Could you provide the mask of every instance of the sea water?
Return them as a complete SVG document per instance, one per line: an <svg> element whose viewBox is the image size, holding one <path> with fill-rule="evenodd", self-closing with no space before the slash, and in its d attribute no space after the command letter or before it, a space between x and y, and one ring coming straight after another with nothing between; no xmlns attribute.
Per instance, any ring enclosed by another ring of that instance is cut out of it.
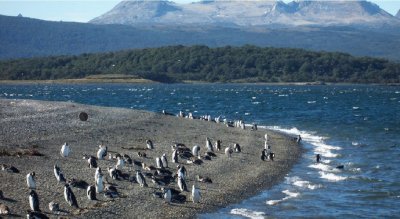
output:
<svg viewBox="0 0 400 219"><path fill-rule="evenodd" d="M0 85L0 98L9 98L68 101L86 104L148 110L158 112L162 110L177 114L180 110L198 115L208 115L231 119L241 119L250 124L254 122L263 127L294 135L300 134L303 139L302 143L306 151L300 160L281 183L251 198L209 214L201 214L199 218L286 218L290 217L371 218L393 218L400 217L400 137L400 87L356 85L326 86L287 86L220 84L187 85L181 84L94 84L70 85L62 84ZM322 154L322 159L320 163L315 162L315 154ZM335 168L343 164L343 169ZM259 148L263 147L262 141Z"/></svg>

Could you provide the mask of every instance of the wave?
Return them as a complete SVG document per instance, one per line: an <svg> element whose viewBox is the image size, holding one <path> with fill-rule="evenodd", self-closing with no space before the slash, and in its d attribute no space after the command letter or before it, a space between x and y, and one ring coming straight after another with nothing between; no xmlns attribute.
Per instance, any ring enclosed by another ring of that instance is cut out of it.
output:
<svg viewBox="0 0 400 219"><path fill-rule="evenodd" d="M300 193L294 192L292 192L288 190L284 190L281 192L287 195L287 196L281 199L277 200L268 200L266 203L266 204L271 205L275 205L283 201L300 196Z"/></svg>
<svg viewBox="0 0 400 219"><path fill-rule="evenodd" d="M235 208L237 209L232 209L230 212L231 214L240 215L244 217L255 219L263 219L265 218L265 214L264 212L260 212L254 211L248 209L242 208Z"/></svg>
<svg viewBox="0 0 400 219"><path fill-rule="evenodd" d="M336 181L334 182L346 180L349 177L344 176L340 176L333 173L327 173L323 171L319 171L319 173L321 177L321 178L331 181Z"/></svg>
<svg viewBox="0 0 400 219"><path fill-rule="evenodd" d="M286 177L286 182L289 184L291 184L297 187L304 188L312 190L323 187L319 184L314 184L309 181L301 179L301 178L297 176L292 176L294 177Z"/></svg>

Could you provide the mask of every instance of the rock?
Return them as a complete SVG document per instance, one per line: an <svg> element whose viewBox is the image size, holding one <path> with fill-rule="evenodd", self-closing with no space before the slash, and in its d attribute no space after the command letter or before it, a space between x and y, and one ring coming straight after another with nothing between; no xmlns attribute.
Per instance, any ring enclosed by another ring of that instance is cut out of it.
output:
<svg viewBox="0 0 400 219"><path fill-rule="evenodd" d="M81 112L79 115L79 119L82 121L87 121L88 119L88 114L85 112Z"/></svg>

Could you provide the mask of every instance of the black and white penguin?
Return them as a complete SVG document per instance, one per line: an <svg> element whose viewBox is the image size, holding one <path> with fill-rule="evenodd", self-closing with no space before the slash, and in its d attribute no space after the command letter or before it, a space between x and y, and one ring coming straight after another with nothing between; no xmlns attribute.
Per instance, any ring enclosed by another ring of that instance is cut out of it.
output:
<svg viewBox="0 0 400 219"><path fill-rule="evenodd" d="M216 151L220 151L221 149L221 140L217 140L215 144Z"/></svg>
<svg viewBox="0 0 400 219"><path fill-rule="evenodd" d="M161 161L164 168L168 168L168 162L165 152L161 157Z"/></svg>
<svg viewBox="0 0 400 219"><path fill-rule="evenodd" d="M181 192L182 191L188 191L187 188L186 182L185 181L182 177L178 176L178 186Z"/></svg>
<svg viewBox="0 0 400 219"><path fill-rule="evenodd" d="M178 154L177 149L174 149L172 155L172 162L174 163L178 163Z"/></svg>
<svg viewBox="0 0 400 219"><path fill-rule="evenodd" d="M60 211L60 209L59 204L53 201L49 203L49 207L48 205L50 211L52 212L56 212Z"/></svg>
<svg viewBox="0 0 400 219"><path fill-rule="evenodd" d="M87 192L87 196L89 200L96 200L96 191L95 186L90 185L89 187L88 185Z"/></svg>
<svg viewBox="0 0 400 219"><path fill-rule="evenodd" d="M32 211L40 211L39 204L39 199L37 193L33 190L31 190L29 194L29 204Z"/></svg>
<svg viewBox="0 0 400 219"><path fill-rule="evenodd" d="M302 139L300 135L298 135L297 139L296 137L296 142L299 143L300 143Z"/></svg>
<svg viewBox="0 0 400 219"><path fill-rule="evenodd" d="M126 163L128 164L132 164L133 162L133 161L129 155L125 154L123 156L125 160Z"/></svg>
<svg viewBox="0 0 400 219"><path fill-rule="evenodd" d="M20 172L16 167L8 165L2 164L1 165L1 169L4 171L11 173L18 173Z"/></svg>
<svg viewBox="0 0 400 219"><path fill-rule="evenodd" d="M59 167L56 165L54 165L54 173L56 178L58 182L65 182L66 180L60 168L61 167Z"/></svg>
<svg viewBox="0 0 400 219"><path fill-rule="evenodd" d="M258 128L256 123L253 123L252 127L251 128L252 131L256 131Z"/></svg>
<svg viewBox="0 0 400 219"><path fill-rule="evenodd" d="M102 175L101 170L98 175L95 175L95 184L96 192L99 193L103 192L104 188L103 181L103 173Z"/></svg>
<svg viewBox="0 0 400 219"><path fill-rule="evenodd" d="M269 159L267 158L266 149L263 149L261 152L261 160L265 161L265 160Z"/></svg>
<svg viewBox="0 0 400 219"><path fill-rule="evenodd" d="M238 153L242 152L241 151L241 148L239 144L237 143L235 143L234 146L234 151Z"/></svg>
<svg viewBox="0 0 400 219"><path fill-rule="evenodd" d="M178 178L180 177L184 179L186 178L187 173L186 168L182 165L183 166L179 165L176 167L178 168L177 173Z"/></svg>
<svg viewBox="0 0 400 219"><path fill-rule="evenodd" d="M229 146L230 147L226 147L225 150L225 154L230 158L233 152L233 149Z"/></svg>
<svg viewBox="0 0 400 219"><path fill-rule="evenodd" d="M151 150L154 149L154 146L152 141L148 139L147 141L146 139L146 145L147 149Z"/></svg>
<svg viewBox="0 0 400 219"><path fill-rule="evenodd" d="M115 180L119 180L119 175L117 170L116 167L115 167L110 168L109 166L108 170L110 177Z"/></svg>
<svg viewBox="0 0 400 219"><path fill-rule="evenodd" d="M206 147L208 152L213 152L213 146L210 139L207 137L206 138Z"/></svg>
<svg viewBox="0 0 400 219"><path fill-rule="evenodd" d="M274 161L275 155L275 153L271 152L267 154L269 160Z"/></svg>
<svg viewBox="0 0 400 219"><path fill-rule="evenodd" d="M193 203L197 203L199 202L201 197L200 190L196 188L194 184L192 186L191 196Z"/></svg>
<svg viewBox="0 0 400 219"><path fill-rule="evenodd" d="M196 145L192 148L192 152L193 156L198 157L200 160L200 156L201 158L199 151L200 153L200 147L197 145Z"/></svg>
<svg viewBox="0 0 400 219"><path fill-rule="evenodd" d="M69 144L66 142L62 145L60 152L60 155L63 157L68 157L71 151Z"/></svg>
<svg viewBox="0 0 400 219"><path fill-rule="evenodd" d="M103 160L107 155L108 150L107 146L99 145L99 149L97 153L97 157L99 160Z"/></svg>
<svg viewBox="0 0 400 219"><path fill-rule="evenodd" d="M136 173L136 179L140 186L142 187L146 187L148 186L145 179L143 175L140 171L137 170Z"/></svg>
<svg viewBox="0 0 400 219"><path fill-rule="evenodd" d="M121 155L119 155L118 157L117 155L117 160L116 169L120 170L124 168L125 164L125 161Z"/></svg>
<svg viewBox="0 0 400 219"><path fill-rule="evenodd" d="M163 167L163 165L160 158L158 157L156 157L156 166L158 169L162 169Z"/></svg>
<svg viewBox="0 0 400 219"><path fill-rule="evenodd" d="M69 185L70 184L65 184L64 189L64 197L67 203L71 206L77 208L79 208L76 198L72 190Z"/></svg>
<svg viewBox="0 0 400 219"><path fill-rule="evenodd" d="M162 188L163 192L164 190L164 195L163 195L165 202L170 203L172 200L172 196L171 191L168 187L167 189Z"/></svg>
<svg viewBox="0 0 400 219"><path fill-rule="evenodd" d="M28 188L31 189L36 189L35 173L36 172L30 172L32 173L28 173L26 177L27 181Z"/></svg>
<svg viewBox="0 0 400 219"><path fill-rule="evenodd" d="M90 168L95 168L99 167L97 165L97 161L96 157L92 156L89 156L87 160L89 167Z"/></svg>

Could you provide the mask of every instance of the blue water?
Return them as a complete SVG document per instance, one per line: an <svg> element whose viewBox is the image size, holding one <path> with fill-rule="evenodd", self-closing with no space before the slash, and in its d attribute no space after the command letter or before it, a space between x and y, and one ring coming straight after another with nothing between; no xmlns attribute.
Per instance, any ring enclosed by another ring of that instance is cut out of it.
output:
<svg viewBox="0 0 400 219"><path fill-rule="evenodd" d="M301 134L304 141L303 145L307 150L299 163L295 166L282 183L252 198L210 214L200 215L200 218L257 218L270 217L277 218L300 217L365 218L400 217L400 182L398 178L400 171L400 87L375 86L298 86L237 85L225 84L188 85L176 84L168 85L160 84L142 85L120 84L90 84L88 85L0 85L0 98L13 98L70 101L87 104L159 111L163 109L176 113L180 110L200 115L209 114L215 117L220 116L232 119L242 119L247 123L255 122L260 125L292 134ZM316 164L313 157L319 152L322 156L322 163ZM344 165L344 170L334 169L338 165Z"/></svg>

